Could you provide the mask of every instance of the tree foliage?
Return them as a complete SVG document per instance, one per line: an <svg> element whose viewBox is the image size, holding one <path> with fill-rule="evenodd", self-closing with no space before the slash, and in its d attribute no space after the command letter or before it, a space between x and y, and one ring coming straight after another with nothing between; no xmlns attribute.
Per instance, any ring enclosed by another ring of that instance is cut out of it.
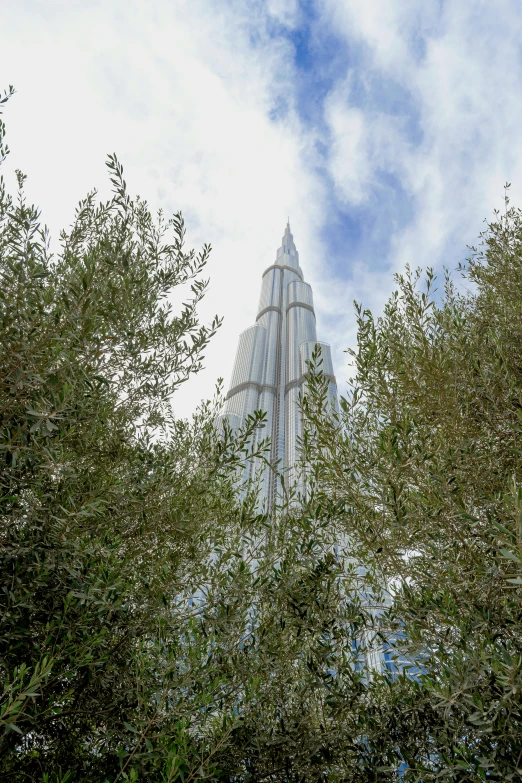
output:
<svg viewBox="0 0 522 783"><path fill-rule="evenodd" d="M330 767L333 780L357 766L365 743L352 732L364 694L352 642L365 621L361 603L344 601L355 578L332 553L334 540L327 524L311 515L283 507L270 516L258 514L253 491L239 500L237 481L243 459L262 457L264 444L253 432L264 424L261 412L248 419L243 430L234 434L227 427L218 438L214 422L219 403L204 403L191 421L175 419L170 401L178 386L201 368L206 348L220 321L202 326L196 313L207 284L200 279L211 248L186 252L182 215L153 217L145 201L129 197L119 162L114 155L107 160L114 195L99 205L95 191L79 204L71 229L61 233L59 251L53 256L47 230L24 195L25 176L18 172L18 194L11 199L2 183L0 198L0 521L0 675L3 693L0 705L0 768L3 780L161 781L317 779ZM180 286L189 291L179 313L173 309L171 292Z"/></svg>
<svg viewBox="0 0 522 783"><path fill-rule="evenodd" d="M209 560L212 547L224 536L242 529L233 490L233 469L243 454L244 439L218 441L214 438L212 405L206 403L191 422L174 420L169 399L178 386L202 366L203 353L220 320L201 326L196 311L208 284L200 278L211 248L205 246L199 254L185 251L182 215L153 218L145 202L129 198L119 162L111 155L107 164L115 192L109 202L98 205L93 192L79 205L72 228L61 235L59 255L53 257L36 208L27 204L23 189L25 176L18 172L18 195L12 200L3 186L0 195L0 393L1 615L0 668L4 692L0 712L2 779L39 780L43 774L75 773L81 780L120 779L141 768L173 780L184 764L210 770L212 751L229 729L230 699L217 716L208 716L208 705L228 690L220 670L206 663L209 644L200 631L192 601L200 586L221 576ZM174 312L168 296L176 286L191 287L180 314Z"/></svg>
<svg viewBox="0 0 522 783"><path fill-rule="evenodd" d="M370 566L366 578L376 585L387 585L391 596L379 622L383 639L396 640L396 655L420 667L418 677L396 676L393 682L375 681L374 688L387 695L378 714L381 740L385 738L390 770L407 763L403 780L520 780L522 776L522 448L522 212L510 206L506 196L506 211L495 215L461 273L468 288L457 289L447 273L440 293L433 272L409 271L397 276L398 286L379 319L357 305L358 347L352 353L356 373L336 419L321 417L323 386L319 376L312 380L313 392L306 406L310 422L305 442L318 497L350 537L354 556Z"/></svg>
<svg viewBox="0 0 522 783"><path fill-rule="evenodd" d="M14 199L0 186L0 769L3 780L115 782L120 781L364 782L517 780L521 778L522 590L522 213L509 206L491 222L462 273L471 290L456 287L447 273L440 292L433 272L404 271L380 319L357 305L358 333L354 378L336 416L325 415L327 379L311 371L302 404L306 422L302 445L308 495L300 505L291 490L271 513L259 513L255 489L237 486L244 459L264 459L263 414L260 410L237 432L214 426L221 399L203 403L190 421L174 417L175 389L199 371L220 318L202 326L197 311L208 284L201 278L211 248L186 251L184 219L152 214L145 200L130 198L118 159L108 156L113 196L100 204L94 191L82 201L54 256L38 210L26 202L22 173ZM376 650L390 649L388 668L381 674L365 665ZM9 153L0 123L0 162ZM176 288L187 295L178 310L172 304Z"/></svg>

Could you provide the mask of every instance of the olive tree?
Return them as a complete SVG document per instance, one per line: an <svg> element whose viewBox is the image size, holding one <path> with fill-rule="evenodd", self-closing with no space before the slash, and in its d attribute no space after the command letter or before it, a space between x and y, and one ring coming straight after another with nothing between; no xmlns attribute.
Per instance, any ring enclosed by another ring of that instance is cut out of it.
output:
<svg viewBox="0 0 522 783"><path fill-rule="evenodd" d="M211 249L205 245L200 253L185 250L182 214L169 219L152 215L145 201L129 197L119 161L111 155L107 163L114 193L107 203L98 203L95 191L79 204L72 227L61 234L59 252L54 256L38 210L24 199L24 175L18 172L18 193L11 198L2 180L0 201L0 673L3 694L0 706L0 767L4 781L77 775L81 780L117 780L150 774L152 780L202 777L212 769L213 755L229 732L245 698L210 659L212 645L200 629L201 590L208 590L208 608L225 600L229 553L251 521L236 502L235 467L248 453L249 434L262 420L253 416L242 433L217 438L214 427L215 405L205 402L190 422L173 418L171 399L177 388L201 368L206 348L221 321L217 317L208 325L201 325L197 312L208 282L200 278ZM169 295L179 285L187 289L186 301L176 313ZM231 622L227 645L238 645ZM221 542L224 554L220 560L211 556Z"/></svg>
<svg viewBox="0 0 522 783"><path fill-rule="evenodd" d="M395 639L395 653L403 662L392 675L374 679L367 737L376 726L388 758L383 770L401 770L402 780L520 780L522 773L522 448L522 212L510 206L507 196L505 211L496 213L461 272L465 286L457 286L447 271L440 291L434 273L408 270L396 277L397 289L378 318L357 304L358 344L351 352L355 373L336 418L323 416L324 384L319 373L310 379L311 392L305 406L309 424L304 441L310 477L323 508L350 537L353 555L368 567L367 584L389 590L389 607L381 614L379 631L384 645ZM414 677L404 662L418 668Z"/></svg>

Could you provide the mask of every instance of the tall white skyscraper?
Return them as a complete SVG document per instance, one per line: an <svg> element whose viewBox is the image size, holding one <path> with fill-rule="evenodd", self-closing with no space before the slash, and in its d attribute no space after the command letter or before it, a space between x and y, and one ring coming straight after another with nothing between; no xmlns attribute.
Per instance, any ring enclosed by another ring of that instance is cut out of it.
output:
<svg viewBox="0 0 522 783"><path fill-rule="evenodd" d="M270 463L278 463L278 470L283 472L289 487L297 482L298 439L301 433L301 417L298 405L298 397L305 382L308 364L317 345L321 348L322 370L329 380L329 397L333 405L337 405L337 390L329 345L317 341L315 312L311 287L304 280L292 234L288 223L275 262L264 270L256 323L241 333L231 381L223 413L233 428L241 427L247 416L260 409L266 412L267 422L261 437L271 437ZM246 467L250 474L259 469L261 473L261 501L271 503L277 490L277 485L273 472L254 463Z"/></svg>
<svg viewBox="0 0 522 783"><path fill-rule="evenodd" d="M295 485L299 492L305 491L304 481L295 468L299 457L298 444L302 429L298 398L306 382L307 366L317 345L321 348L322 369L329 382L328 388L329 404L337 408L337 387L332 364L330 346L317 340L316 323L311 286L304 281L298 254L288 223L280 246L277 252L275 262L263 272L256 324L241 332L229 390L227 394L223 414L234 429L243 425L247 416L260 409L266 412L266 428L260 432L260 439L269 436L271 440L270 463L278 463L278 472L283 472L288 486ZM258 471L261 483L261 503L270 505L275 497L279 487L276 474L257 460L246 464L244 478L249 479ZM369 671L382 671L388 665L383 646L370 643L370 634L364 634L359 641L361 663ZM379 609L371 606L370 611L374 613ZM365 570L361 567L361 577Z"/></svg>

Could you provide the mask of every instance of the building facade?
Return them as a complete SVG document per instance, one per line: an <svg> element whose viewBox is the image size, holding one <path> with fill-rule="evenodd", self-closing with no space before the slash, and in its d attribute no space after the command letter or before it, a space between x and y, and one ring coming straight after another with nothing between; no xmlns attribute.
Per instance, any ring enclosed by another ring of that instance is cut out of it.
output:
<svg viewBox="0 0 522 783"><path fill-rule="evenodd" d="M271 442L269 460L285 477L285 482L303 492L304 488L297 468L299 456L298 445L301 432L301 415L297 401L306 381L307 363L311 358L315 348L319 345L322 362L321 369L329 381L329 398L333 406L337 406L337 389L329 345L317 342L316 323L311 286L305 282L299 262L299 256L288 223L275 260L263 273L256 323L241 333L229 390L227 395L223 414L234 429L242 426L248 415L261 408L266 414L266 427L262 432L262 437L270 436ZM253 461L246 468L246 479L254 478L256 471L260 482L262 503L270 505L276 496L278 483L273 471L260 462Z"/></svg>

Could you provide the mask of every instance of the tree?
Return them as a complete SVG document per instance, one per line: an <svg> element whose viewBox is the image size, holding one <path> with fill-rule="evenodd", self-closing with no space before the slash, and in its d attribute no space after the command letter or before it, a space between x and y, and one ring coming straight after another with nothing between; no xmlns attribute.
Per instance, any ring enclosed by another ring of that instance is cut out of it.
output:
<svg viewBox="0 0 522 783"><path fill-rule="evenodd" d="M300 507L291 496L267 514L258 514L254 489L242 494L236 484L243 460L261 458L267 442L254 435L265 419L259 410L237 434L214 426L221 399L204 403L190 422L174 418L170 401L177 388L201 368L207 346L221 320L201 326L197 309L208 284L200 279L210 250L185 251L183 217L153 217L145 201L129 197L117 157L109 156L108 166L114 190L109 202L99 205L94 191L81 204L54 257L37 208L27 205L21 172L15 200L0 186L0 731L0 770L4 780L161 781L347 781L516 780L522 776L521 666L522 507L520 438L522 415L522 213L509 207L490 224L464 272L474 287L471 293L458 292L447 274L442 294L435 293L435 275L405 272L380 319L359 307L355 378L337 416L325 416L326 380L312 371L303 407L308 422L303 441L308 497ZM361 668L361 647L373 638L394 648L397 668L380 676ZM178 285L190 288L180 312L174 311L169 295ZM8 153L0 124L0 161ZM413 677L404 661L421 669Z"/></svg>
<svg viewBox="0 0 522 783"><path fill-rule="evenodd" d="M422 666L417 678L403 673L373 681L368 742L372 745L372 726L386 747L389 771L407 763L403 780L519 780L522 776L522 452L520 448L522 409L522 212L510 206L506 195L506 209L491 222L461 273L473 287L458 291L447 272L442 293L437 293L435 273L428 269L423 282L420 270L396 276L398 286L379 319L357 305L358 347L352 354L356 372L336 420L321 415L324 397L320 375L311 378L312 391L305 406L309 420L305 446L318 503L350 537L353 555L368 566L367 581L376 588L387 584L393 600L380 619L382 639L397 639L396 655Z"/></svg>
<svg viewBox="0 0 522 783"><path fill-rule="evenodd" d="M19 173L16 200L0 188L0 675L3 691L0 707L0 768L3 780L157 781L318 779L328 770L332 780L359 776L366 746L357 727L365 697L353 642L366 617L360 602L344 600L356 576L335 556L333 532L312 511L283 507L261 516L253 489L243 496L236 482L244 459L261 459L267 444L253 433L264 425L262 411L249 418L240 433L214 427L220 400L202 405L191 422L174 418L170 401L177 388L202 366L205 350L220 321L217 317L208 327L200 325L196 311L208 284L200 279L211 248L205 246L199 254L185 250L182 215L153 217L145 201L130 198L117 157L109 156L108 167L114 190L110 201L98 205L95 191L79 204L71 230L61 233L59 252L54 257L37 209L24 200L24 175ZM169 296L176 286L191 286L180 314L174 311Z"/></svg>
<svg viewBox="0 0 522 783"><path fill-rule="evenodd" d="M25 177L18 171L18 194L15 200L0 188L0 483L0 669L3 691L0 713L0 765L3 780L36 780L47 774L77 774L81 780L117 780L144 773L172 780L196 764L193 776L211 768L213 750L229 732L229 718L238 703L220 670L209 662L209 643L200 631L194 598L203 587L217 590L224 580L223 561L212 563L210 554L224 538L233 546L243 526L234 491L234 474L256 417L237 438L215 438L212 404L204 404L191 422L174 420L169 400L179 385L201 368L206 346L221 322L217 317L208 327L200 325L196 311L208 284L200 278L211 248L185 252L183 217L153 218L145 201L129 198L119 162L111 155L107 164L115 192L107 203L98 205L94 191L79 205L72 228L61 234L57 258L49 252L49 237L36 208L27 204L23 189ZM187 284L191 289L179 315L168 300L171 290ZM220 716L208 714L218 699Z"/></svg>

